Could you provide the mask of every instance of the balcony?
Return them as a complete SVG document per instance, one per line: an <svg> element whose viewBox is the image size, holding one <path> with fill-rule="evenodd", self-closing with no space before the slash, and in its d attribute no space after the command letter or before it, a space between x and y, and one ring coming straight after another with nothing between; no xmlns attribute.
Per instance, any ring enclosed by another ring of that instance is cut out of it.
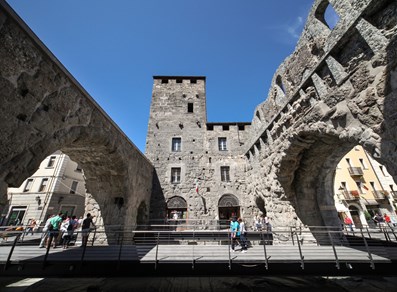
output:
<svg viewBox="0 0 397 292"><path fill-rule="evenodd" d="M380 200L386 199L389 193L387 191L381 190L373 190L372 193L375 199Z"/></svg>
<svg viewBox="0 0 397 292"><path fill-rule="evenodd" d="M346 201L347 200L356 200L360 199L360 193L356 190L351 191L343 190L341 192L343 195Z"/></svg>
<svg viewBox="0 0 397 292"><path fill-rule="evenodd" d="M363 176L363 171L361 167L349 167L348 170L349 170L349 174L352 176Z"/></svg>

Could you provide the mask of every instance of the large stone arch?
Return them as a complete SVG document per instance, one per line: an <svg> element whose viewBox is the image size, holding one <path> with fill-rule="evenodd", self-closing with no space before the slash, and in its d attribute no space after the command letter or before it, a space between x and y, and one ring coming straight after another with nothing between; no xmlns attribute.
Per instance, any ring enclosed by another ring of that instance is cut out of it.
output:
<svg viewBox="0 0 397 292"><path fill-rule="evenodd" d="M332 30L323 31L316 17L319 7L329 1L318 0L314 4L302 35L295 51L279 68L274 76L267 100L260 107L268 109L261 125L253 127L253 136L246 153L248 174L247 179L250 194L265 201L267 208L276 225L286 225L303 224L319 226L339 224L332 197L334 170L337 163L351 148L358 144L362 146L379 162L385 165L396 181L397 175L397 116L395 112L397 108L397 23L395 15L397 3L392 1L330 1L340 17L340 23ZM279 75L283 78L289 95L285 103L281 104L276 101L271 93L277 85L275 80Z"/></svg>
<svg viewBox="0 0 397 292"><path fill-rule="evenodd" d="M104 224L123 224L132 228L136 223L138 206L143 202L149 206L152 186L153 168L151 164L110 118L13 11L4 2L0 2L0 73L0 97L1 103L0 118L2 129L0 136L0 178L1 202L5 203L7 187L18 187L28 176L32 175L44 158L57 150L61 150L84 169L87 190L99 204L101 216Z"/></svg>

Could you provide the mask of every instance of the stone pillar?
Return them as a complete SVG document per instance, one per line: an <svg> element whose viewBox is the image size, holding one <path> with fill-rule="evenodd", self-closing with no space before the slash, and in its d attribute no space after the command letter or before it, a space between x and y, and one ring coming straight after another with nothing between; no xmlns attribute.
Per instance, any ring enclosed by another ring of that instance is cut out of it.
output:
<svg viewBox="0 0 397 292"><path fill-rule="evenodd" d="M269 130L266 130L267 139L268 143L271 143L269 144L273 143L273 139Z"/></svg>
<svg viewBox="0 0 397 292"><path fill-rule="evenodd" d="M345 71L342 65L338 62L331 56L327 56L329 57L325 60L328 66L328 67L332 74L338 86L348 77L348 75Z"/></svg>
<svg viewBox="0 0 397 292"><path fill-rule="evenodd" d="M367 21L365 19L361 18L356 27L359 32L361 35L365 40L373 52L376 53L383 49L387 46L388 42L387 38L382 34L383 33Z"/></svg>
<svg viewBox="0 0 397 292"><path fill-rule="evenodd" d="M314 72L311 78L315 87L317 93L320 98L320 99L324 100L328 93L328 88L324 81L315 73Z"/></svg>

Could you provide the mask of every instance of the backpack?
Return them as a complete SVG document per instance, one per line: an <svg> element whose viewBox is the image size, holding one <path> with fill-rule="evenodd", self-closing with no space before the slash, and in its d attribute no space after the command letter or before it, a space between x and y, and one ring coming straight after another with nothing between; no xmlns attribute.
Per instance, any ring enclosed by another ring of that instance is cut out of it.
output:
<svg viewBox="0 0 397 292"><path fill-rule="evenodd" d="M75 223L70 221L69 222L69 223L67 227L67 231L72 231L74 226L75 225L71 223Z"/></svg>

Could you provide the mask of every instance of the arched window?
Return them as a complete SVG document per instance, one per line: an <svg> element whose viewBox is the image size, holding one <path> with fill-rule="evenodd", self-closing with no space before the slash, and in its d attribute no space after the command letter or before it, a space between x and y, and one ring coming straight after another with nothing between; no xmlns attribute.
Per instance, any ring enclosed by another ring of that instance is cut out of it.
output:
<svg viewBox="0 0 397 292"><path fill-rule="evenodd" d="M333 30L336 25L339 21L340 17L339 16L332 6L328 1L323 1L319 5L315 14L316 18L324 24L330 29Z"/></svg>
<svg viewBox="0 0 397 292"><path fill-rule="evenodd" d="M235 196L231 194L224 194L220 199L218 205L220 207L237 207L239 206L239 202L236 196Z"/></svg>
<svg viewBox="0 0 397 292"><path fill-rule="evenodd" d="M167 208L170 209L176 209L187 208L187 204L185 200L181 197L177 196L173 196L175 197L170 198L167 203Z"/></svg>

